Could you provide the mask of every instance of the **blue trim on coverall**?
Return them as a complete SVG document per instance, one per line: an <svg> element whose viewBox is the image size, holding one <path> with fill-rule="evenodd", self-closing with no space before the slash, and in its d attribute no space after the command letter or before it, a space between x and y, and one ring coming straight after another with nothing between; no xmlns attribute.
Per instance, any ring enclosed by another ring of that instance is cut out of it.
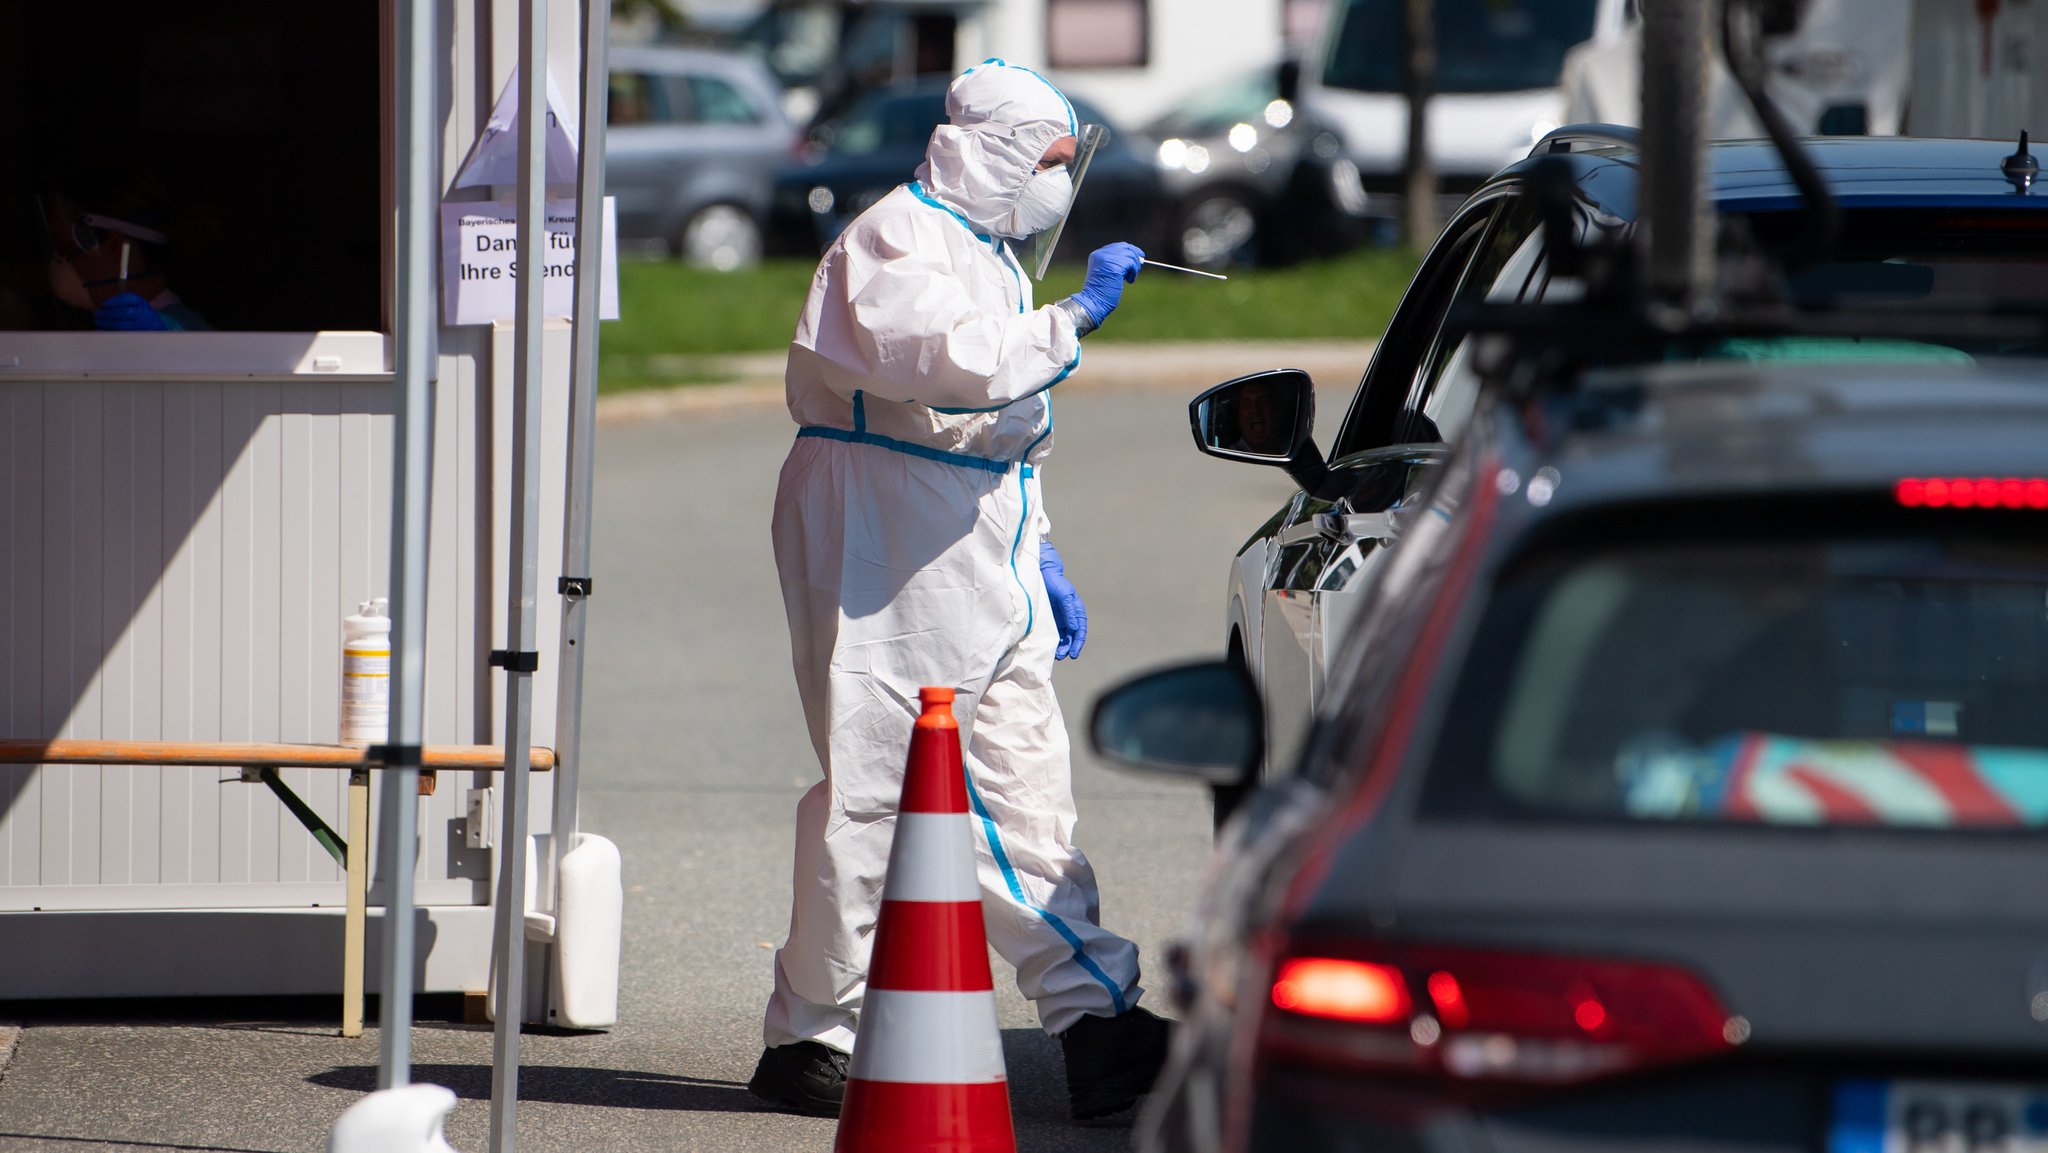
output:
<svg viewBox="0 0 2048 1153"><path fill-rule="evenodd" d="M962 768L971 806L982 822L991 853L1015 902L1037 914L1072 946L1074 960L1110 993L1115 1011L1119 1016L1128 1009L1122 990L1085 951L1085 944L1058 915L1030 904L1005 851L999 831L975 787L971 774ZM854 443L867 443L923 458L996 472L1009 472L1009 463L951 453L876 435L829 428L808 426L799 430L798 437L811 436ZM1032 473L1031 465L1022 465L1019 478L1022 513L1011 551L1010 564L1014 578L1027 597L1027 638L1035 621L1035 607L1016 567L1016 554L1031 511L1026 483ZM918 181L907 186L915 198L949 213L978 239L993 244L993 239L976 231L963 215L926 194ZM1050 406L1048 401L1048 428L1025 449L1025 458L1051 432ZM1079 351L1076 356L1046 388L1065 379L1079 362ZM864 415L857 391L855 410L857 423Z"/></svg>
<svg viewBox="0 0 2048 1153"><path fill-rule="evenodd" d="M981 64L1015 69L1028 74L1038 79L1054 92L1061 100L1067 111L1069 122L1070 134L1077 134L1078 130L1076 115L1071 102L1058 87L1037 72L1027 67L1009 64L1001 58L988 58ZM976 69L970 67L969 74Z"/></svg>
<svg viewBox="0 0 2048 1153"><path fill-rule="evenodd" d="M982 470L999 475L1010 473L1014 463L945 451L880 435L822 426L804 426L798 429L797 438L817 438L846 443L871 445L907 455L959 467Z"/></svg>
<svg viewBox="0 0 2048 1153"><path fill-rule="evenodd" d="M1057 914L1030 904L1003 847L1000 833L975 787L972 775L963 769L971 807L980 819L994 859L1014 900L1023 907L1037 914L1072 946L1074 960L1110 993L1116 1014L1120 1015L1128 1009L1122 990L1085 951L1085 944ZM1019 479L1023 508L1018 529L1012 545L1010 564L1014 578L1027 597L1027 623L1024 636L1028 637L1035 619L1035 609L1016 566L1016 553L1030 515L1029 495L1026 481L1030 476L1030 466L1026 465ZM1052 431L1049 426L1047 432L1032 443L1032 448Z"/></svg>
<svg viewBox="0 0 2048 1153"><path fill-rule="evenodd" d="M906 186L913 196L926 204L944 211L950 215L964 227L977 239L994 247L996 242L993 236L977 231L972 223L961 213L933 197L922 188L921 182L914 180Z"/></svg>
<svg viewBox="0 0 2048 1153"><path fill-rule="evenodd" d="M988 235L978 232L964 216L949 206L932 197L922 189L921 182L913 181L906 186L913 196L925 203L946 212L978 239L995 247L995 240ZM959 415L999 411L1013 402L982 408L961 408L930 406L934 411L946 415ZM1078 350L1074 359L1048 384L1018 400L1026 399L1065 380L1079 364L1080 354ZM1019 285L1018 298L1019 314L1024 313L1023 305L1021 277L1014 265L1006 261ZM858 420L859 409L856 404L856 416Z"/></svg>
<svg viewBox="0 0 2048 1153"><path fill-rule="evenodd" d="M970 804L982 823L992 856L1003 875L1007 887L1018 904L1042 917L1072 947L1074 960L1110 993L1115 1012L1120 1015L1128 1009L1121 987L1105 973L1095 961L1086 954L1084 942L1056 914L1030 904L1003 847L999 831L968 774L967 782ZM1027 623L1024 636L1028 637L1035 623L1035 606L1017 568L1017 551L1031 512L1027 482L1033 475L1032 466L1024 465L1019 480L1022 508L1019 527L1013 540L1010 561L1013 577L1027 598ZM1052 431L1050 409L1048 404L1048 428L1025 449L1025 457Z"/></svg>

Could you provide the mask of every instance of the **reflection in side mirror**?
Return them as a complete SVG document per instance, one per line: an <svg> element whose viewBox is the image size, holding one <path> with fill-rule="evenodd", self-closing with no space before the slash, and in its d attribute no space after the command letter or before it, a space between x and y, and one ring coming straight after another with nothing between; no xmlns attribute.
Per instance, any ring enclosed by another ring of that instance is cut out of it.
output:
<svg viewBox="0 0 2048 1153"><path fill-rule="evenodd" d="M1123 766L1221 785L1238 785L1252 778L1263 756L1264 717L1256 688L1242 666L1227 662L1205 662L1166 669L1129 680L1105 693L1095 704L1090 726L1092 747L1104 758Z"/></svg>
<svg viewBox="0 0 2048 1153"><path fill-rule="evenodd" d="M1253 374L1228 381L1202 393L1190 405L1190 420L1197 446L1206 453L1224 458L1287 466L1312 435L1314 414L1313 384L1308 375L1300 370L1284 369Z"/></svg>

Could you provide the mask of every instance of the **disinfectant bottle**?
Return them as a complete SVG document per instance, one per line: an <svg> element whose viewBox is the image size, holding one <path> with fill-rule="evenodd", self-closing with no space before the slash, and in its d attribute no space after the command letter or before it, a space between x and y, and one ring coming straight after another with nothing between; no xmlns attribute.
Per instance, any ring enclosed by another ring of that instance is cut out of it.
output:
<svg viewBox="0 0 2048 1153"><path fill-rule="evenodd" d="M346 745L380 745L387 741L390 693L391 652L390 639L392 622L388 614L388 599L380 597L361 603L357 614L345 617L340 722L340 741Z"/></svg>

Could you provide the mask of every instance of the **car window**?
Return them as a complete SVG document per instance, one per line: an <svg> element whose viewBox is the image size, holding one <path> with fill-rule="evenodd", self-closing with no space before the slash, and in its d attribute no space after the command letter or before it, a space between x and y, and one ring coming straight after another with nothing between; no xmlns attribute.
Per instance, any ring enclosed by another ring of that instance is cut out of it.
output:
<svg viewBox="0 0 2048 1153"><path fill-rule="evenodd" d="M1332 460L1395 443L1396 420L1425 356L1429 353L1455 292L1478 247L1478 241L1500 203L1494 200L1470 209L1447 228L1407 291L1384 335L1336 438Z"/></svg>
<svg viewBox="0 0 2048 1153"><path fill-rule="evenodd" d="M698 123L743 125L761 123L761 113L752 100L738 88L722 78L706 75L690 75L685 80L693 121Z"/></svg>
<svg viewBox="0 0 2048 1153"><path fill-rule="evenodd" d="M1475 343L1468 334L1453 340L1440 339L1416 381L1403 411L1397 436L1402 443L1441 443L1457 438L1476 404L1481 379L1471 361ZM1454 306L1477 302L1513 302L1522 299L1535 280L1542 254L1540 215L1531 203L1518 198L1502 211L1454 299Z"/></svg>
<svg viewBox="0 0 2048 1153"><path fill-rule="evenodd" d="M1442 814L1813 826L2040 827L2048 824L2048 682L2048 548L2031 538L1840 531L1818 517L1814 530L1744 540L1695 526L1656 539L1588 549L1583 541L1513 568L1491 598L1455 694L1424 798L1424 811Z"/></svg>
<svg viewBox="0 0 2048 1153"><path fill-rule="evenodd" d="M865 102L857 107L831 132L832 150L843 155L864 156L886 151L924 150L935 127L944 119L943 95L933 96L899 97Z"/></svg>
<svg viewBox="0 0 2048 1153"><path fill-rule="evenodd" d="M668 123L675 119L675 102L666 78L640 72L614 71L609 74L608 88L607 123L613 126Z"/></svg>

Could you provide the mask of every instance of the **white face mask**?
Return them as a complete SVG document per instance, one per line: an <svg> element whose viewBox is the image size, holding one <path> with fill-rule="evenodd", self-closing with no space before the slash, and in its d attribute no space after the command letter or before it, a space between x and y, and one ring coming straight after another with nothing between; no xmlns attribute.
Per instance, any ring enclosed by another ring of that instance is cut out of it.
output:
<svg viewBox="0 0 2048 1153"><path fill-rule="evenodd" d="M1009 218L1006 235L1016 238L1031 236L1051 228L1064 217L1072 203L1074 191L1070 174L1064 166L1034 173L1025 185Z"/></svg>

